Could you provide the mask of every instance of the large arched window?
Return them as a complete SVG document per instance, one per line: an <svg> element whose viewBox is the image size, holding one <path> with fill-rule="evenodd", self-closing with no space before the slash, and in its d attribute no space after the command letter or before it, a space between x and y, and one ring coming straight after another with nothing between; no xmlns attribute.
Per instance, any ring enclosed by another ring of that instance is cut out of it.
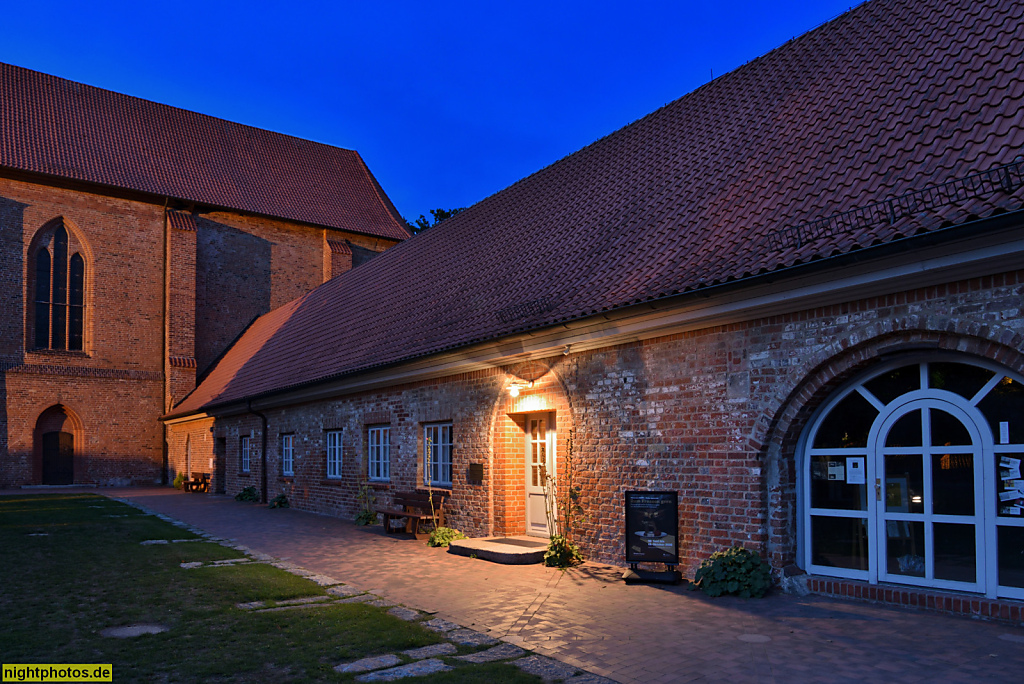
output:
<svg viewBox="0 0 1024 684"><path fill-rule="evenodd" d="M881 365L831 397L805 432L801 455L802 546L806 569L818 574L983 593L993 597L1024 598L1024 477L1024 384L1022 378L995 365L965 357L937 355Z"/></svg>
<svg viewBox="0 0 1024 684"><path fill-rule="evenodd" d="M38 243L34 255L34 348L39 349L82 351L84 347L86 261L78 250L69 246L69 234L62 222Z"/></svg>

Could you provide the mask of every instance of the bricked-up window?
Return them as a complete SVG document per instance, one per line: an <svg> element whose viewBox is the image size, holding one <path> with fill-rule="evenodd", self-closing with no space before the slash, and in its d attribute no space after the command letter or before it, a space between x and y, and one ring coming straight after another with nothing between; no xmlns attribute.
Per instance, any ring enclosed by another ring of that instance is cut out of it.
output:
<svg viewBox="0 0 1024 684"><path fill-rule="evenodd" d="M35 254L35 296L34 347L39 349L82 351L83 347L85 260L77 251L69 256L69 242L67 229L62 224L54 231L52 241L52 256L49 249L43 245Z"/></svg>
<svg viewBox="0 0 1024 684"><path fill-rule="evenodd" d="M291 434L281 435L281 460L282 474L286 476L290 476L294 475L294 452L293 441L294 435Z"/></svg>
<svg viewBox="0 0 1024 684"><path fill-rule="evenodd" d="M240 439L241 467L242 472L250 473L250 437L245 436Z"/></svg>
<svg viewBox="0 0 1024 684"><path fill-rule="evenodd" d="M369 428L368 433L368 476L370 480L389 480L389 434L391 429L387 426Z"/></svg>
<svg viewBox="0 0 1024 684"><path fill-rule="evenodd" d="M452 483L452 423L424 425L424 480L427 485L450 487Z"/></svg>
<svg viewBox="0 0 1024 684"><path fill-rule="evenodd" d="M339 430L337 431L330 431L326 433L327 443L327 478L341 478L342 474L342 456L343 432Z"/></svg>

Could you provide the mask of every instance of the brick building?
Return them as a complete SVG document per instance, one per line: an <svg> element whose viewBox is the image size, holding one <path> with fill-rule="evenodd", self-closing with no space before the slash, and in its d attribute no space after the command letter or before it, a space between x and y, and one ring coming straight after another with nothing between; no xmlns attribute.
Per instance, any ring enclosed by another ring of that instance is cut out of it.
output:
<svg viewBox="0 0 1024 684"><path fill-rule="evenodd" d="M110 92L9 65L0 67L0 485L83 483L114 484L160 482L164 474L164 429L158 418L193 389L197 380L255 318L313 289L408 236L401 219L356 152L305 141ZM209 464L185 460L179 467L185 471Z"/></svg>
<svg viewBox="0 0 1024 684"><path fill-rule="evenodd" d="M993 598L1024 598L1024 523L1019 465L1024 455L1024 212L1024 79L1018 67L1024 48L1024 7L1014 2L874 0L720 78L498 193L374 260L261 317L242 335L189 397L166 416L172 464L181 469L188 453L224 464L228 494L255 485L267 498L284 491L294 506L340 516L354 516L358 486L369 481L380 498L429 486L451 489L450 523L471 535L547 534L542 474L574 479L585 516L575 533L587 557L621 565L625 551L623 497L625 490L677 491L681 565L688 573L713 551L738 543L764 551L777 572L802 570L814 576L966 592Z"/></svg>

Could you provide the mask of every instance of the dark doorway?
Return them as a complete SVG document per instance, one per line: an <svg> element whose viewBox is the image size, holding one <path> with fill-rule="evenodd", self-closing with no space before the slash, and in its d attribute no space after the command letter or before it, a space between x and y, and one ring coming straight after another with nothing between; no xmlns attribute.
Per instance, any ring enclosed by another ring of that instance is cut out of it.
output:
<svg viewBox="0 0 1024 684"><path fill-rule="evenodd" d="M74 438L71 433L63 432L49 432L42 435L42 484L47 485L68 485L73 483L74 477L73 467L74 445Z"/></svg>
<svg viewBox="0 0 1024 684"><path fill-rule="evenodd" d="M216 469L215 476L215 493L224 494L226 490L226 438L216 438L215 443L215 465Z"/></svg>

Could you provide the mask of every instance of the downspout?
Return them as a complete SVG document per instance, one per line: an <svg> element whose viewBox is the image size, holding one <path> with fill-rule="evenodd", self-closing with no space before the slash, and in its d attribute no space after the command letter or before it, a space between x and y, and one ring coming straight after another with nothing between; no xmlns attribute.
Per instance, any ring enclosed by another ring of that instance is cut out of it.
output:
<svg viewBox="0 0 1024 684"><path fill-rule="evenodd" d="M268 499L267 458L267 448L268 442L267 435L268 423L265 414L253 410L251 398L247 403L248 412L260 418L262 422L261 437L261 486L262 502L266 503Z"/></svg>
<svg viewBox="0 0 1024 684"><path fill-rule="evenodd" d="M162 307L163 331L161 349L161 354L164 396L163 402L165 406L164 414L170 409L169 392L169 378L167 353L168 349L169 321L168 311L169 299L169 235L167 210L169 201L166 196L163 211L163 280ZM160 421L162 426L162 453L161 484L166 486L169 481L169 461L168 428L166 422Z"/></svg>

